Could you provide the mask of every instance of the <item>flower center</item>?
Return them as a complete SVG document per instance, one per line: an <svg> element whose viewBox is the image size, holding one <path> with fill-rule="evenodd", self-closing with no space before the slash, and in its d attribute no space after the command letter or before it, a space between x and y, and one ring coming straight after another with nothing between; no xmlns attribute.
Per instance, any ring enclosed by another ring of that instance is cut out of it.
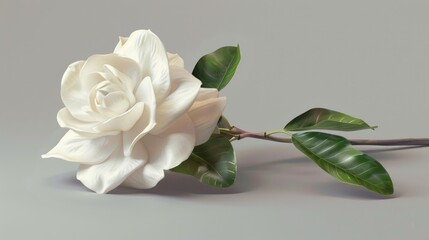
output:
<svg viewBox="0 0 429 240"><path fill-rule="evenodd" d="M94 100L93 98L94 104L97 110L104 115L109 116L116 116L121 114L125 112L129 109L131 104L127 95L120 87L114 84L109 81L104 81L100 83L95 87L95 93L93 94Z"/></svg>

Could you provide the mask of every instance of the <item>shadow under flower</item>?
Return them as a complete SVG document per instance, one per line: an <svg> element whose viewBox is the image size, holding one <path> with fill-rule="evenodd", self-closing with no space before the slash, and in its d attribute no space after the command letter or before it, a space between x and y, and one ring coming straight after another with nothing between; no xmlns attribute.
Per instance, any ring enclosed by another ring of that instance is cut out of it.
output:
<svg viewBox="0 0 429 240"><path fill-rule="evenodd" d="M251 191L255 185L251 178L246 173L238 174L235 182L230 188L213 188L200 183L198 180L192 177L166 171L166 177L158 183L158 185L151 189L134 189L120 186L108 193L109 194L119 195L140 194L149 194L171 196L199 195L222 194L236 194ZM71 191L76 191L93 192L85 187L80 181L76 179L76 174L73 172L67 172L65 173L59 174L52 176L47 179L48 184L55 188Z"/></svg>
<svg viewBox="0 0 429 240"><path fill-rule="evenodd" d="M207 195L238 194L255 190L257 188L265 188L265 185L272 184L269 179L271 175L282 175L286 177L284 184L293 184L294 181L297 187L306 188L303 191L329 196L345 198L360 199L389 199L400 196L415 195L416 189L402 188L398 191L392 196L383 196L372 192L358 186L349 185L341 183L332 178L329 182L317 180L323 172L315 173L314 163L304 156L295 157L295 153L291 158L284 158L291 149L282 147L269 148L254 148L237 152L238 160L238 174L235 182L230 188L213 188L200 183L198 180L193 177L166 171L166 176L157 186L151 189L135 189L123 187L119 187L109 192L109 194L118 195L145 195L150 194L155 195L185 197L203 195ZM85 192L92 192L76 179L74 172L68 172L48 177L47 182L53 187L67 190ZM418 148L420 147L385 147L373 148L367 149L363 148L363 152L373 155L377 160L401 160L403 156L394 153L395 151ZM283 183L278 183L279 188L284 188ZM303 182L301 178L306 178Z"/></svg>
<svg viewBox="0 0 429 240"><path fill-rule="evenodd" d="M183 175L166 171L166 175L164 179L159 182L158 185L153 188L149 189L135 189L123 187L119 187L111 191L110 194L148 194L161 195L172 196L195 195L227 194L236 194L251 191L254 187L252 180L246 173L238 174L234 184L230 187L226 188L216 188L205 185L201 183L196 179L190 176Z"/></svg>
<svg viewBox="0 0 429 240"><path fill-rule="evenodd" d="M56 188L69 191L90 192L92 192L84 186L80 181L76 179L76 173L74 172L66 172L64 173L63 173L51 176L50 177L46 179L46 182L53 187Z"/></svg>

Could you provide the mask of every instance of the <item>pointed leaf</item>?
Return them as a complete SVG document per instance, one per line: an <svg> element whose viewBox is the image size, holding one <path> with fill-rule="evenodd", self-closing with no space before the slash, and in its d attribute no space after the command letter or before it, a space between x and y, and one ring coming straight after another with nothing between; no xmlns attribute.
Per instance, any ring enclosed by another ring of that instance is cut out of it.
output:
<svg viewBox="0 0 429 240"><path fill-rule="evenodd" d="M178 166L169 170L193 176L203 183L210 186L215 187L222 188L231 186L235 180L237 170L235 154L232 145L228 139L220 135L212 135L210 139L205 143L195 147L190 157Z"/></svg>
<svg viewBox="0 0 429 240"><path fill-rule="evenodd" d="M348 140L340 136L317 132L305 132L292 135L292 142L296 147L329 174L344 183L360 185L368 189L384 195L389 195L393 193L393 185L390 177L387 172L381 164L371 157L353 148L348 141Z"/></svg>
<svg viewBox="0 0 429 240"><path fill-rule="evenodd" d="M201 58L197 63L192 73L196 78L200 79L202 83L202 87L207 88L216 88L219 90L223 89L229 82L232 78L240 61L241 56L238 44L237 47L229 46L221 48L212 53L206 55Z"/></svg>
<svg viewBox="0 0 429 240"><path fill-rule="evenodd" d="M318 129L332 130L347 131L352 131L366 129L372 129L377 128L370 126L362 120L345 114L340 112L322 108L313 108L295 118L286 125L284 129L288 131L300 131Z"/></svg>

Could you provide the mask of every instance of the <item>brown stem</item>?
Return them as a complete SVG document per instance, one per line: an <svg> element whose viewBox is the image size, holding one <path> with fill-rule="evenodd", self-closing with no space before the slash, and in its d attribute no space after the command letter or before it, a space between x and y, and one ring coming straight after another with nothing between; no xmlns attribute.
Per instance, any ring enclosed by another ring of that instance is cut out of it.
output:
<svg viewBox="0 0 429 240"><path fill-rule="evenodd" d="M366 145L389 146L403 146L407 145L412 146L429 146L429 138L406 138L402 139L392 139L380 140L358 139L348 139L351 144L356 145ZM264 132L255 133L246 131L236 127L232 127L231 129L224 132L232 136L237 140L245 138L253 138L260 139L277 142L288 143L292 143L291 138L286 138L276 137L268 135Z"/></svg>
<svg viewBox="0 0 429 240"><path fill-rule="evenodd" d="M368 145L389 146L401 146L405 145L424 146L429 146L429 138L406 138L402 139L393 139L379 140L359 139L349 139L349 142L354 145Z"/></svg>

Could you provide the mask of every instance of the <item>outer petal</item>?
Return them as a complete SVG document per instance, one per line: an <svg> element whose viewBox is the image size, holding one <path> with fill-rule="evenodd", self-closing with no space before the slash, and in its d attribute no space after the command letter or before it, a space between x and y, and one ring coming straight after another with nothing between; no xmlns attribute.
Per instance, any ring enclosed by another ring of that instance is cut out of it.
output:
<svg viewBox="0 0 429 240"><path fill-rule="evenodd" d="M226 100L225 96L220 98L214 98L208 99L204 101L196 102L191 108L188 113L189 116L194 124L195 128L196 140L196 145L199 145L207 141L213 132L222 113L226 104Z"/></svg>
<svg viewBox="0 0 429 240"><path fill-rule="evenodd" d="M144 147L136 147L132 155L128 157L123 156L122 145L119 145L107 160L97 165L80 165L77 175L77 179L81 181L88 188L98 193L106 193L120 185L125 179L137 169L144 164L147 157L147 153Z"/></svg>
<svg viewBox="0 0 429 240"><path fill-rule="evenodd" d="M69 130L65 135L53 149L46 154L42 155L42 158L48 158L52 157L59 158L69 161L76 162L84 164L96 164L102 162L107 159L117 147L119 144L120 137L116 136L110 136L95 138L89 138L82 136L78 134L72 130Z"/></svg>
<svg viewBox="0 0 429 240"><path fill-rule="evenodd" d="M162 100L168 92L170 88L170 80L167 55L164 47L160 39L153 33L149 30L138 30L133 32L127 40L122 43L120 42L113 52L124 57L131 58L139 64L141 71L143 77L150 76L156 93L157 101Z"/></svg>
<svg viewBox="0 0 429 240"><path fill-rule="evenodd" d="M105 133L104 134L100 134L94 130L94 127L99 123L95 122L86 122L75 118L70 112L67 108L63 108L58 112L57 116L57 120L61 128L68 128L80 133L82 135L95 137L99 136L108 135L115 135L119 132L113 132L109 134Z"/></svg>
<svg viewBox="0 0 429 240"><path fill-rule="evenodd" d="M119 40L119 41L114 50L114 52L118 51L126 42L128 39L128 37L121 37L120 35Z"/></svg>
<svg viewBox="0 0 429 240"><path fill-rule="evenodd" d="M219 94L218 90L214 88L200 88L197 96L195 100L195 102L202 101L213 98L217 98Z"/></svg>
<svg viewBox="0 0 429 240"><path fill-rule="evenodd" d="M175 121L188 111L195 99L197 95L200 88L201 82L184 69L176 67L172 67L171 70L172 84L172 88L170 93L166 99L162 103L158 103L157 106L156 120L157 124L151 132L154 134L158 134L162 132L167 128Z"/></svg>
<svg viewBox="0 0 429 240"><path fill-rule="evenodd" d="M98 136L111 135L115 135L122 131L127 131L131 129L136 123L140 118L143 112L144 104L142 103L137 103L131 108L126 112L118 116L109 119L105 121L100 123L96 122L85 122L78 119L74 118L66 108L60 110L57 115L57 120L61 128L69 128L78 132L82 135L95 137Z"/></svg>
<svg viewBox="0 0 429 240"><path fill-rule="evenodd" d="M185 114L168 129L160 135L151 135L149 134L143 137L136 145L137 146L141 144L145 146L148 151L150 157L149 162L137 170L124 181L124 185L136 188L145 189L154 187L164 176L164 170L174 168L189 157L194 147L195 143L194 128L192 122Z"/></svg>
<svg viewBox="0 0 429 240"><path fill-rule="evenodd" d="M144 102L145 108L142 115L133 127L128 131L124 133L124 154L129 155L137 141L143 137L147 133L152 130L155 125L156 101L155 96L151 82L150 77L146 77L140 84L136 90L136 93L135 93L137 101Z"/></svg>
<svg viewBox="0 0 429 240"><path fill-rule="evenodd" d="M182 68L184 68L184 62L182 58L177 54L168 53L167 51L167 54L169 66L174 66Z"/></svg>
<svg viewBox="0 0 429 240"><path fill-rule="evenodd" d="M61 97L64 104L68 108L72 115L79 119L83 121L93 119L88 112L83 111L83 107L88 106L88 93L89 89L85 89L85 85L81 82L80 75L81 70L85 62L83 61L77 61L79 62L72 63L66 70L63 76L61 86ZM91 82L93 82L94 78L87 79Z"/></svg>

